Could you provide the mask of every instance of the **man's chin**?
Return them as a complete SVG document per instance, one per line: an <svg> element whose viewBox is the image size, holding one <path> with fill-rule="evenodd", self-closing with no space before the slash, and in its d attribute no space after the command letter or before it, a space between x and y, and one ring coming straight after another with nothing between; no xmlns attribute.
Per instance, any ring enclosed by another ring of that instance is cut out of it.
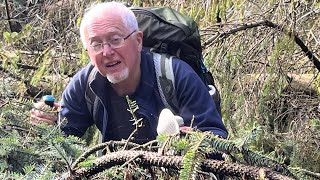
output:
<svg viewBox="0 0 320 180"><path fill-rule="evenodd" d="M110 76L107 76L108 81L113 84L116 84L121 82L126 79L122 78L118 78Z"/></svg>
<svg viewBox="0 0 320 180"><path fill-rule="evenodd" d="M126 69L125 71L124 71L120 73L109 75L107 74L106 76L109 82L111 82L113 84L119 83L123 81L128 78L129 73L128 72Z"/></svg>

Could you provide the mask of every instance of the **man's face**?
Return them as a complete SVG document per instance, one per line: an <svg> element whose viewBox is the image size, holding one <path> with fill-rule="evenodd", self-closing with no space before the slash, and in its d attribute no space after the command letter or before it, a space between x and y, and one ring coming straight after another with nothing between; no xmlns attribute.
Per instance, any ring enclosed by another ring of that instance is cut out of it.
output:
<svg viewBox="0 0 320 180"><path fill-rule="evenodd" d="M140 54L142 47L142 32L138 31L134 32L132 30L128 30L124 24L120 16L110 13L99 16L103 18L98 18L91 21L85 30L85 36L87 44L88 53L92 63L93 63L100 73L102 75L108 78L111 83L117 83L122 81L126 79L139 70L140 66ZM119 47L114 48L112 44L116 44L117 40L123 41ZM97 51L98 47L102 44L102 49ZM127 39L123 39L127 37ZM111 44L110 48L109 44Z"/></svg>

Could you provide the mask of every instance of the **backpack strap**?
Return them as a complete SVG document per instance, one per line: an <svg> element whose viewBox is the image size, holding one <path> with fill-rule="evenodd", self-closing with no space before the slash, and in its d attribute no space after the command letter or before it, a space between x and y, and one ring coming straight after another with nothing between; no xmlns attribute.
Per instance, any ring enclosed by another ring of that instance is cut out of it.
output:
<svg viewBox="0 0 320 180"><path fill-rule="evenodd" d="M175 92L175 88L174 83L175 85L175 79L173 71L172 62L172 56L166 55L168 54L163 54L153 53L153 57L155 68L156 75L157 79L157 83L159 91L160 96L165 107L169 109L176 114L176 109L177 111L178 104Z"/></svg>
<svg viewBox="0 0 320 180"><path fill-rule="evenodd" d="M87 80L86 85L85 97L88 110L92 117L95 123L97 120L97 113L98 105L99 101L96 95L92 90L90 86L90 83L94 78L97 72L97 69L92 65L89 70L90 72ZM98 143L102 143L103 137L100 131L98 131ZM102 150L98 150L97 153L98 157L101 157L102 155Z"/></svg>
<svg viewBox="0 0 320 180"><path fill-rule="evenodd" d="M154 53L153 51L153 57L157 79L158 88L159 90L160 96L165 107L169 109L176 114L178 113L174 110L178 110L178 103L175 92L175 79L173 71L172 62L172 57L167 54L162 54ZM209 93L213 99L216 105L216 109L221 116L221 109L220 105L221 101L219 92L218 91L214 85L214 81L210 79L208 87ZM212 79L212 76L210 72L206 70L207 71L204 75L211 77ZM204 78L208 79L208 77Z"/></svg>
<svg viewBox="0 0 320 180"><path fill-rule="evenodd" d="M89 68L90 74L89 72L88 78L86 84L85 98L86 100L87 106L89 111L92 116L93 120L96 121L96 116L95 116L97 108L98 103L98 99L94 92L92 90L89 84L94 78L97 72L97 70L93 67L95 66L90 66L90 70Z"/></svg>

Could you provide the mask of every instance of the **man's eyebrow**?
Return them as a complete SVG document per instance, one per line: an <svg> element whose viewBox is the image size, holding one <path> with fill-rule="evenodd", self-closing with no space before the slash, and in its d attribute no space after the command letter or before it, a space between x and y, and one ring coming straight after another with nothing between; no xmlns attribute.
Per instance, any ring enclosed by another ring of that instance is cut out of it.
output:
<svg viewBox="0 0 320 180"><path fill-rule="evenodd" d="M90 44L95 41L99 41L100 40L96 37L92 37L88 39L88 40Z"/></svg>

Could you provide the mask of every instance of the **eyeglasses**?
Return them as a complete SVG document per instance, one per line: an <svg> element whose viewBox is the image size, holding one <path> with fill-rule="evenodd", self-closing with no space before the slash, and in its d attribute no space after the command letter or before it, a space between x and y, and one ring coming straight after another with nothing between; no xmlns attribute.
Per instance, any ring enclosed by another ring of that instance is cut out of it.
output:
<svg viewBox="0 0 320 180"><path fill-rule="evenodd" d="M134 31L130 33L130 34L125 37L124 38L119 36L113 37L109 40L107 42L101 43L97 43L93 45L90 45L95 53L97 53L97 54L102 52L104 48L104 45L108 45L110 48L115 49L122 47L124 44L125 40L129 38L132 34L136 32L136 30L134 30Z"/></svg>

